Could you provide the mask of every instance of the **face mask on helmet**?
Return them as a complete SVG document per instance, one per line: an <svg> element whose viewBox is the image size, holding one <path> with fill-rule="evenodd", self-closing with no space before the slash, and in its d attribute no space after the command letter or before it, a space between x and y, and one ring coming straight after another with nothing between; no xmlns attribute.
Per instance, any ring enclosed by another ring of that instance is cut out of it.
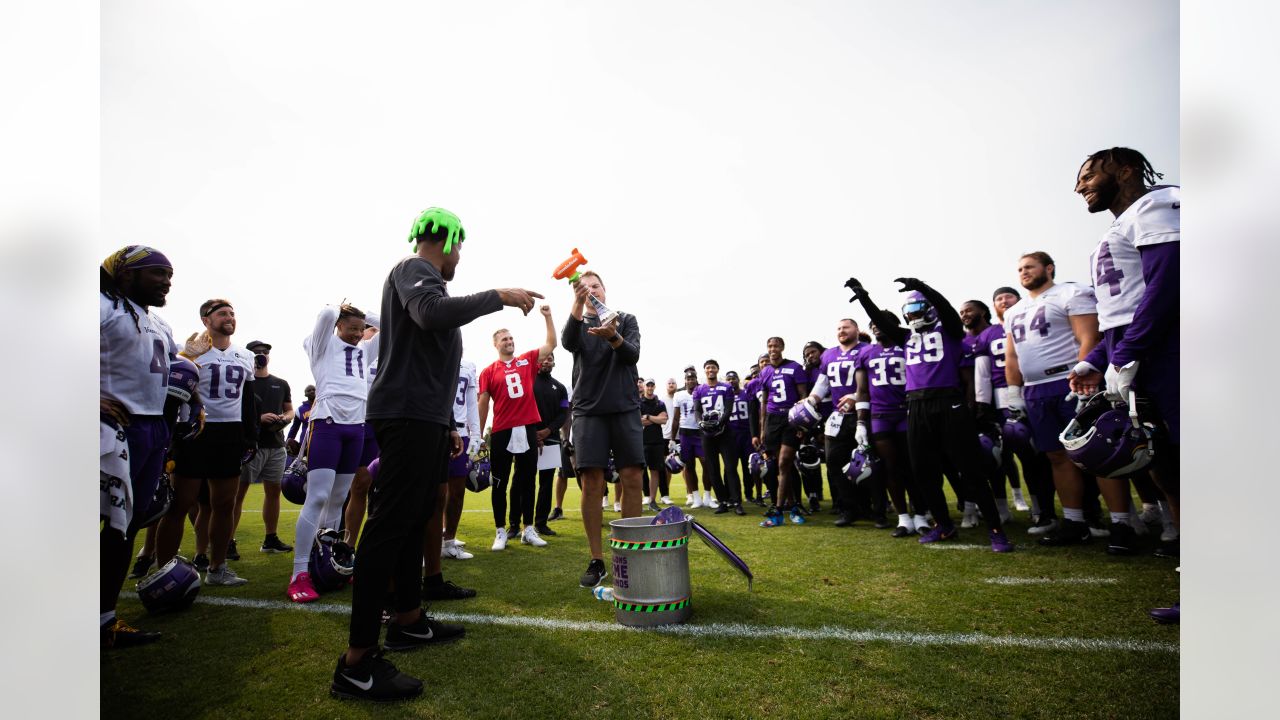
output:
<svg viewBox="0 0 1280 720"><path fill-rule="evenodd" d="M1111 478L1127 477L1144 469L1150 464L1155 453L1154 441L1155 425L1131 417L1127 403L1111 403L1100 393L1091 398L1070 422L1059 437L1069 458L1079 467L1095 475Z"/></svg>
<svg viewBox="0 0 1280 720"><path fill-rule="evenodd" d="M354 550L346 543L342 541L342 535L335 529L323 529L318 532L310 552L308 567L313 582L316 588L323 591L331 591L340 589L348 584L354 568Z"/></svg>
<svg viewBox="0 0 1280 720"><path fill-rule="evenodd" d="M856 484L870 478L874 471L874 458L871 454L868 447L864 445L857 448L853 454L849 463L844 466L843 471L848 479Z"/></svg>
<svg viewBox="0 0 1280 720"><path fill-rule="evenodd" d="M480 457L473 461L468 462L469 467L467 479L467 488L473 492L481 492L491 486L491 468L489 460L485 457Z"/></svg>
<svg viewBox="0 0 1280 720"><path fill-rule="evenodd" d="M724 417L722 413L718 410L713 409L704 413L699 423L700 428L706 435L715 436L720 434L725 429Z"/></svg>
<svg viewBox="0 0 1280 720"><path fill-rule="evenodd" d="M821 415L807 397L804 400L795 404L788 412L788 421L794 427L806 430L813 428L821 421Z"/></svg>
<svg viewBox="0 0 1280 720"><path fill-rule="evenodd" d="M676 452L669 453L665 460L666 467L670 472L675 473L681 472L685 466L682 460Z"/></svg>
<svg viewBox="0 0 1280 720"><path fill-rule="evenodd" d="M137 590L140 600L149 613L155 614L180 610L189 607L198 595L201 584L199 573L191 563L181 556L176 556L165 565L138 583Z"/></svg>
<svg viewBox="0 0 1280 720"><path fill-rule="evenodd" d="M930 328L937 322L936 310L929 301L921 296L910 300L902 306L902 312L909 326L918 331Z"/></svg>
<svg viewBox="0 0 1280 720"><path fill-rule="evenodd" d="M799 447L796 454L797 462L801 468L812 470L820 467L823 458L821 450L817 446L809 444L804 444Z"/></svg>
<svg viewBox="0 0 1280 720"><path fill-rule="evenodd" d="M192 361L184 357L178 356L170 360L169 379L167 389L167 394L183 403L189 403L193 397L197 397L199 381L199 369Z"/></svg>

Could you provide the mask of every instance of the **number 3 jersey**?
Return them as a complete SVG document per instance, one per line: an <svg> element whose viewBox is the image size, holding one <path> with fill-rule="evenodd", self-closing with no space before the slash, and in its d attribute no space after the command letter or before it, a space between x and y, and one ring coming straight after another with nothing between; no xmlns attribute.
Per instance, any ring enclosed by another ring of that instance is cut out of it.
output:
<svg viewBox="0 0 1280 720"><path fill-rule="evenodd" d="M132 415L162 415L167 392L169 373L169 357L178 351L168 324L162 319L124 298L115 301L100 294L100 393L117 401ZM127 306L131 306L138 318L136 326Z"/></svg>
<svg viewBox="0 0 1280 720"><path fill-rule="evenodd" d="M234 345L229 345L224 351L214 347L193 360L199 366L200 380L200 393L205 404L206 423L242 423L242 404L244 400L245 384L252 381L254 365L251 352Z"/></svg>
<svg viewBox="0 0 1280 720"><path fill-rule="evenodd" d="M310 417L311 421L329 418L335 423L352 425L364 423L369 384L370 367L376 359L377 338L354 345L346 343L336 335L335 328L340 312L338 307L327 306L318 314L313 333L304 340L303 347L309 358L316 389L316 397ZM367 319L369 324L378 326L377 318L371 314Z"/></svg>
<svg viewBox="0 0 1280 720"><path fill-rule="evenodd" d="M1080 347L1070 323L1070 316L1089 315L1097 312L1096 301L1092 290L1073 283L1056 283L1037 296L1023 298L1005 311L1005 329L1007 336L1012 338L1025 386L1032 386L1065 378L1078 359Z"/></svg>
<svg viewBox="0 0 1280 720"><path fill-rule="evenodd" d="M539 369L538 356L539 350L535 348L508 361L497 360L482 371L479 378L478 391L490 395L493 412L492 432L496 433L513 427L535 425L541 419L533 392L534 379Z"/></svg>
<svg viewBox="0 0 1280 720"><path fill-rule="evenodd" d="M1180 242L1180 188L1176 186L1157 186L1136 201L1115 219L1090 257L1090 263L1101 331L1130 324L1144 296L1146 285L1139 248L1170 242Z"/></svg>

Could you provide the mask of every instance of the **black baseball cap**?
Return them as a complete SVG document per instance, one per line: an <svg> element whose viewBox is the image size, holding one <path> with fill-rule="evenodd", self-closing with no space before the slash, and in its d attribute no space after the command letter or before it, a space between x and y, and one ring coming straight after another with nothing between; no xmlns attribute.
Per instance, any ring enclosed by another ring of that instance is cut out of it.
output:
<svg viewBox="0 0 1280 720"><path fill-rule="evenodd" d="M260 350L264 353L269 353L272 347L271 345L259 340L252 340L245 347L251 352L257 352Z"/></svg>

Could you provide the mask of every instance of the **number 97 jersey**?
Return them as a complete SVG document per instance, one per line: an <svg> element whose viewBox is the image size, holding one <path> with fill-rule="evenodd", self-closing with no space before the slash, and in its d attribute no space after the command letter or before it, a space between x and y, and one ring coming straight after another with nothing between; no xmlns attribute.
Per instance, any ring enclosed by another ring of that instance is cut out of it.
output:
<svg viewBox="0 0 1280 720"><path fill-rule="evenodd" d="M534 379L539 370L538 348L513 358L510 362L496 361L481 372L478 385L478 392L489 394L493 411L492 433L520 426L533 425L541 421L533 391Z"/></svg>

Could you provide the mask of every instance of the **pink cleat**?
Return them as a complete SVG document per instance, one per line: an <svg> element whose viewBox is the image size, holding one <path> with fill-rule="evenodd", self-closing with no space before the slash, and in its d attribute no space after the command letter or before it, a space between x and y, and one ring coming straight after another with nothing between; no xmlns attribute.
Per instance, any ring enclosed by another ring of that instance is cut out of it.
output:
<svg viewBox="0 0 1280 720"><path fill-rule="evenodd" d="M289 584L287 592L289 597L293 602L302 603L311 602L319 599L319 595L314 586L308 572L302 572Z"/></svg>

